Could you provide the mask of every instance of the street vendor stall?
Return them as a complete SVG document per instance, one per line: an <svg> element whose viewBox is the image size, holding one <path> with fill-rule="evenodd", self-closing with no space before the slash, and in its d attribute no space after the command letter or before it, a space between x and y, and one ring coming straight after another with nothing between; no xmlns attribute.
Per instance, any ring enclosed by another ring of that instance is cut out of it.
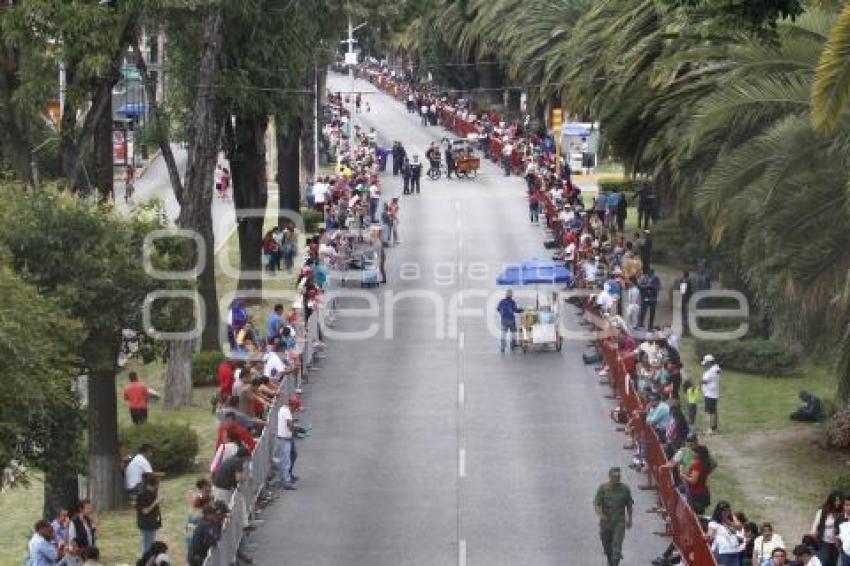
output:
<svg viewBox="0 0 850 566"><path fill-rule="evenodd" d="M458 177L463 178L476 178L480 165L480 157L475 155L473 145L469 138L465 139L456 139L449 142L451 151L455 162L455 170Z"/></svg>
<svg viewBox="0 0 850 566"><path fill-rule="evenodd" d="M521 263L508 266L497 279L497 284L504 286L532 286L536 288L535 304L524 308L522 313L518 314L519 319L520 347L525 354L531 346L538 346L542 350L551 345L555 351L561 351L563 340L560 329L560 310L558 302L558 292L562 285L571 283L574 277L569 269L552 261L532 259Z"/></svg>

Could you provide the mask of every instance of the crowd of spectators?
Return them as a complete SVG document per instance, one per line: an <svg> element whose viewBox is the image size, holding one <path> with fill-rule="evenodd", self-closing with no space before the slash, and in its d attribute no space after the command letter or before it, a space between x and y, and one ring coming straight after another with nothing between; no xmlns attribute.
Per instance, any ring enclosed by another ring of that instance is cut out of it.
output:
<svg viewBox="0 0 850 566"><path fill-rule="evenodd" d="M712 355L705 355L699 368L688 377L679 351L681 338L669 327L657 328L657 304L663 288L652 266L653 247L651 225L658 213L650 186L640 188L631 198L638 211L638 228L629 239L625 229L629 206L627 194L615 191L598 193L586 201L571 180L569 167L556 168L552 138L529 132L527 123L504 124L496 113L473 112L465 102L424 95L406 85L408 112L419 112L425 124L437 124L441 109L447 104L460 119L473 125L480 136L483 149L497 140L502 142L501 164L506 174L523 174L527 181L530 222L537 223L542 215L553 238L546 243L555 260L562 261L575 273L576 285L589 291L589 301L577 301L577 305L600 317L626 371L630 389L640 396L640 408L629 413L619 406L611 416L623 424L630 439L626 447L634 450L632 469L646 471L649 438L639 433L647 424L663 447L665 462L659 467L670 472L674 483L700 521L706 541L719 566L850 566L850 494L830 493L814 517L811 530L794 541L776 532L770 522L757 523L726 501L712 502L709 478L719 464L701 439L697 426L700 406L707 416L705 435L719 434L718 409L721 392L721 368ZM700 261L695 282L687 271L676 281L673 291L683 296L679 333L687 336L687 301L694 291L711 288L713 273L705 260ZM821 400L809 392L800 393L801 406L790 418L813 422L823 417ZM673 543L653 564L677 564L683 561ZM603 364L598 373L603 381L611 378L612 369ZM601 356L588 356L587 363L599 363Z"/></svg>

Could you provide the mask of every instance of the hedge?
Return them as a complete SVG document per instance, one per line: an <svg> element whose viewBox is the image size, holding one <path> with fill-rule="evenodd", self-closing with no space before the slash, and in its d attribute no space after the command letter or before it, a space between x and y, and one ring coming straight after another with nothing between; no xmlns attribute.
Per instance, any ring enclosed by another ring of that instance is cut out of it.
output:
<svg viewBox="0 0 850 566"><path fill-rule="evenodd" d="M646 184L646 181L633 179L602 179L597 182L600 192L604 193L617 191L626 193L627 197L630 198L633 193Z"/></svg>
<svg viewBox="0 0 850 566"><path fill-rule="evenodd" d="M755 339L751 340L714 341L697 340L696 351L700 359L708 354L712 355L722 368L749 373L764 374L768 376L785 376L797 373L800 360L797 354L772 341Z"/></svg>
<svg viewBox="0 0 850 566"><path fill-rule="evenodd" d="M224 360L224 356L221 351L214 350L210 351L204 351L196 353L193 357L192 364L192 381L194 386L211 386L218 385L217 369L219 364Z"/></svg>
<svg viewBox="0 0 850 566"><path fill-rule="evenodd" d="M191 469L199 450L199 439L197 433L187 425L148 423L141 425L131 425L122 427L119 431L119 439L129 456L137 453L140 446L144 444L150 444L154 449L154 453L151 463L155 470L173 474L181 473Z"/></svg>
<svg viewBox="0 0 850 566"><path fill-rule="evenodd" d="M323 214L318 211L306 209L302 209L301 213L304 224L305 234L314 234L322 226L323 220Z"/></svg>

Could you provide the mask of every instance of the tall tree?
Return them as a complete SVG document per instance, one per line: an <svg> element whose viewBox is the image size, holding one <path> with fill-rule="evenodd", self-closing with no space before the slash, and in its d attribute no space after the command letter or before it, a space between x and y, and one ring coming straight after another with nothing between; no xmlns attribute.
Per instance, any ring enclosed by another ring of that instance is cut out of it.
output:
<svg viewBox="0 0 850 566"><path fill-rule="evenodd" d="M181 204L179 223L181 227L194 230L205 243L202 249L195 249L193 260L204 262L204 268L198 278L199 293L205 303L206 321L202 337L202 348L214 349L219 347L219 335L220 315L215 275L214 235L211 209L215 167L218 158L219 144L224 116L219 108L218 85L220 66L220 56L223 45L223 7L219 2L208 5L204 13L199 65L197 75L189 75L197 80L195 88L190 88L192 103L188 130L189 146L184 198Z"/></svg>
<svg viewBox="0 0 850 566"><path fill-rule="evenodd" d="M4 205L0 211L0 248L6 249L17 274L83 324L84 334L78 348L84 370L88 377L88 476L92 500L99 509L115 509L123 499L117 430L117 398L116 387L117 361L124 329L142 330L142 307L151 292L172 287L169 283L150 277L139 259L146 234L161 227L158 213L128 220L118 219L110 209L86 207L73 196L46 189L32 194L5 189L2 195Z"/></svg>
<svg viewBox="0 0 850 566"><path fill-rule="evenodd" d="M38 289L17 277L9 266L5 252L0 255L0 328L0 353L5 361L5 386L0 394L0 409L4 417L0 423L0 469L7 470L13 462L25 470L32 467L44 471L44 512L49 517L59 508L70 508L77 498L77 474L83 469L83 460L80 456L83 422L78 398L74 390L74 379L79 370L79 361L73 353L82 337L81 325L67 316L53 301L40 295Z"/></svg>

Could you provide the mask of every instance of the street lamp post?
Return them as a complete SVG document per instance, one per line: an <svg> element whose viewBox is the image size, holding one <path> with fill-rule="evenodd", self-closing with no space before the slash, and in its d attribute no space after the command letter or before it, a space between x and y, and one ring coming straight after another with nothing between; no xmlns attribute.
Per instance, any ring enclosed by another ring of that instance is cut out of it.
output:
<svg viewBox="0 0 850 566"><path fill-rule="evenodd" d="M341 41L341 43L347 43L348 48L346 54L345 63L348 67L349 79L350 86L349 97L351 100L351 109L349 123L349 136L350 138L353 126L354 108L354 96L355 86L353 68L357 61L357 57L354 51L354 44L358 42L353 37L353 32L367 25L367 22L362 23L355 27L352 26L351 16L348 16L348 39Z"/></svg>

